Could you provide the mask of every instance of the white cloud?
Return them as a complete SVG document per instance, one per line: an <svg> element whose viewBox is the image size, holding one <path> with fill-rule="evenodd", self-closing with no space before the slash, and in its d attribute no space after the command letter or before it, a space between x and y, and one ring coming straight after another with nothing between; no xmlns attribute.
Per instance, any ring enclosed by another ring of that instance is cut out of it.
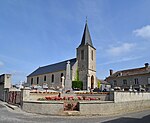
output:
<svg viewBox="0 0 150 123"><path fill-rule="evenodd" d="M12 70L12 71L7 72L10 73L11 73L13 77L13 82L11 83L15 84L20 83L22 81L26 81L26 77L27 73L23 71L16 70Z"/></svg>
<svg viewBox="0 0 150 123"><path fill-rule="evenodd" d="M122 58L118 60L111 61L100 64L98 65L103 65L116 64L117 63L130 61L140 59L142 58L142 56L140 57L130 57Z"/></svg>
<svg viewBox="0 0 150 123"><path fill-rule="evenodd" d="M1 60L0 62L0 66L3 66L4 64Z"/></svg>
<svg viewBox="0 0 150 123"><path fill-rule="evenodd" d="M150 25L145 25L147 26L143 26L142 28L134 30L133 33L135 33L135 35L143 38L148 39L150 40Z"/></svg>
<svg viewBox="0 0 150 123"><path fill-rule="evenodd" d="M107 51L110 55L117 56L123 55L130 52L131 51L135 48L136 44L132 43L124 43L119 46L111 46Z"/></svg>

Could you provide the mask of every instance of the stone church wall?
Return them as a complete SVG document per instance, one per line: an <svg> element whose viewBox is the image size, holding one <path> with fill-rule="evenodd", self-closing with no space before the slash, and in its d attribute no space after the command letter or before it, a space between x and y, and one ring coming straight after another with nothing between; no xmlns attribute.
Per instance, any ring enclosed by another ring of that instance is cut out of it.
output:
<svg viewBox="0 0 150 123"><path fill-rule="evenodd" d="M60 71L46 74L38 75L39 76L28 77L27 80L28 85L31 85L31 78L33 78L33 85L38 85L42 86L44 82L45 83L48 84L48 87L55 87L55 89L58 85L60 88L61 84L61 74L63 73L64 78L66 75L66 71L64 70L62 71ZM76 76L77 65L77 61L73 66L71 72L71 79L74 80ZM52 82L52 73L54 76L54 82ZM37 83L37 77L39 77L39 83ZM46 81L44 81L44 76L46 76Z"/></svg>
<svg viewBox="0 0 150 123"><path fill-rule="evenodd" d="M89 54L88 59L89 63L88 64L88 69L93 70L97 71L96 70L96 50L90 46L88 46L89 51L88 49L88 56ZM93 60L92 57L92 51L93 53Z"/></svg>
<svg viewBox="0 0 150 123"><path fill-rule="evenodd" d="M88 59L87 61L88 57L88 50L86 45L81 47L80 46L77 50L77 54L78 64L79 75L79 79L83 82L83 89L86 90L87 88L87 74L88 70L87 72L88 63ZM81 59L81 53L83 49L84 51L84 59Z"/></svg>
<svg viewBox="0 0 150 123"><path fill-rule="evenodd" d="M61 86L61 73L63 73L64 77L66 73L65 70L64 71L60 71L46 74L38 75L39 76L28 77L27 80L27 84L28 82L30 86L31 84L31 78L33 78L33 85L38 85L42 86L44 82L45 83L48 84L48 87L54 87ZM54 76L54 82L52 82L52 73ZM37 77L39 77L39 83L37 83ZM46 76L46 81L44 81L44 76Z"/></svg>

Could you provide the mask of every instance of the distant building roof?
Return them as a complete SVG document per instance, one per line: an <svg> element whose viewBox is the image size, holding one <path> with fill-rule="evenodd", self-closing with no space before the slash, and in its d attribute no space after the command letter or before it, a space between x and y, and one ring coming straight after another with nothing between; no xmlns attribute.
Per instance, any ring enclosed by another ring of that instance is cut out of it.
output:
<svg viewBox="0 0 150 123"><path fill-rule="evenodd" d="M118 71L114 73L108 77L107 78L119 77L124 76L128 76L137 75L146 74L150 73L150 66L145 66L145 67L130 69Z"/></svg>
<svg viewBox="0 0 150 123"><path fill-rule="evenodd" d="M97 79L97 82L100 81L100 84L106 84L104 85L109 84L111 84L105 80L99 79Z"/></svg>
<svg viewBox="0 0 150 123"><path fill-rule="evenodd" d="M74 59L71 59L57 63L45 66L41 67L40 67L26 77L29 77L39 75L49 73L55 72L63 70L66 70L66 67L67 61L70 61L71 68L75 63L76 62L76 58L72 58Z"/></svg>

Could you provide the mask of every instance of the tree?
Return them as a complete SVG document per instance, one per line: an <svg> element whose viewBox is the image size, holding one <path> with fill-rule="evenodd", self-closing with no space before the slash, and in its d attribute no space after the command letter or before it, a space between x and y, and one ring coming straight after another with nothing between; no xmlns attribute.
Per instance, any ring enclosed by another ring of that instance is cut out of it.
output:
<svg viewBox="0 0 150 123"><path fill-rule="evenodd" d="M101 83L99 79L97 84L98 88L102 87L101 86Z"/></svg>
<svg viewBox="0 0 150 123"><path fill-rule="evenodd" d="M76 74L75 81L80 81L79 78L79 71L77 67Z"/></svg>

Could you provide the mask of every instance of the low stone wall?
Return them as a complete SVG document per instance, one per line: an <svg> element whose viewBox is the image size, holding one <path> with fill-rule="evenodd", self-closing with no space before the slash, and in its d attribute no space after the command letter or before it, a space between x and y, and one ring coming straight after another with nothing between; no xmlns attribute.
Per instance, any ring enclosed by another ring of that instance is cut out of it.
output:
<svg viewBox="0 0 150 123"><path fill-rule="evenodd" d="M109 94L109 100L115 100L113 101L100 101L102 102L95 101L85 102L87 101L81 102L79 102L79 108L80 114L85 115L106 115L122 113L127 112L133 111L142 110L149 108L150 108L150 93L146 92L114 92Z"/></svg>
<svg viewBox="0 0 150 123"><path fill-rule="evenodd" d="M150 100L150 93L148 92L114 92L114 102L118 103L116 102L122 102L135 101Z"/></svg>
<svg viewBox="0 0 150 123"><path fill-rule="evenodd" d="M42 114L57 115L62 115L64 110L64 102L58 101L24 101L23 103L22 110L27 111L25 112L35 113Z"/></svg>
<svg viewBox="0 0 150 123"><path fill-rule="evenodd" d="M79 101L78 106L79 113L77 114L84 115L109 115L122 113L126 113L128 112L142 110L150 108L150 93L142 92L112 92L108 95L104 95L104 100L107 98L108 100L112 100L113 101L103 101L99 100L95 101L91 100L92 101L88 101L82 100L84 101ZM29 93L29 91L25 91L25 93L23 93L23 105L21 105L23 110L27 112L44 114L55 115L65 115L64 108L64 101L37 101L34 99L40 96L49 96L44 94L43 95L33 94ZM99 96L101 95L94 94L90 95L86 94L86 96Z"/></svg>
<svg viewBox="0 0 150 123"><path fill-rule="evenodd" d="M22 91L21 92L23 97L23 101L35 101L40 98L44 98L50 96L58 96L58 94L54 93L31 93L30 89L22 89Z"/></svg>
<svg viewBox="0 0 150 123"><path fill-rule="evenodd" d="M115 103L111 101L83 101L79 102L79 110L78 115L110 115L124 113L135 111L138 111L150 108L150 100L146 100L148 101L141 101L123 102ZM66 115L65 111L64 110L64 102L60 101L24 101L22 109L27 112L34 113L42 114L55 115Z"/></svg>
<svg viewBox="0 0 150 123"><path fill-rule="evenodd" d="M28 100L36 100L40 98L43 98L51 96L58 96L58 94L54 94L42 93L30 93L29 97L25 99Z"/></svg>
<svg viewBox="0 0 150 123"><path fill-rule="evenodd" d="M96 94L97 93L90 94L77 94L77 96L88 97L100 98L101 101L113 101L113 93L111 92L112 93L102 94L98 94L100 93Z"/></svg>
<svg viewBox="0 0 150 123"><path fill-rule="evenodd" d="M92 102L79 102L79 110L81 115L109 115L116 114L125 113L129 112L142 110L150 108L150 100L146 100L148 101L140 101L124 102L117 103L111 102L94 102L96 101Z"/></svg>

